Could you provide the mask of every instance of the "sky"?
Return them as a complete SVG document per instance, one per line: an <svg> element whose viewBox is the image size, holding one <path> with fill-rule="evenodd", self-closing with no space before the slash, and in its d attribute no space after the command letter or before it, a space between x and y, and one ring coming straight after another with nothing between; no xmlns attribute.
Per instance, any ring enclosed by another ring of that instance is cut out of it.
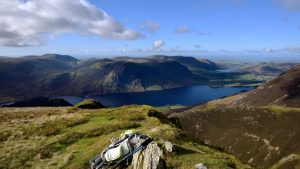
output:
<svg viewBox="0 0 300 169"><path fill-rule="evenodd" d="M66 54L79 57L137 56L145 56L157 54L174 55L183 55L205 57L219 57L224 59L239 58L258 59L262 58L300 60L300 0L0 0L0 56L9 56L39 55L47 53L53 53Z"/></svg>

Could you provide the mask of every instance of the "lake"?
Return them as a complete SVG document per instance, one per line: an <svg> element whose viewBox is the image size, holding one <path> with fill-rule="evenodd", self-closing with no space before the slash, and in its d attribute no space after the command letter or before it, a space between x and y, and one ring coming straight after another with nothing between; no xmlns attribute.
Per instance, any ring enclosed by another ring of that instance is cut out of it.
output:
<svg viewBox="0 0 300 169"><path fill-rule="evenodd" d="M112 107L118 106L134 104L140 104L138 105L144 104L154 106L177 105L181 105L188 106L201 103L231 95L238 93L242 91L249 90L253 89L253 87L220 87L216 88L210 87L206 85L193 85L195 86L182 87L178 88L168 89L157 91L130 93L112 94L96 96L87 97L65 96L59 97L64 99L72 104L76 104L81 101L85 99L90 98L94 99L100 102L106 106L114 106Z"/></svg>

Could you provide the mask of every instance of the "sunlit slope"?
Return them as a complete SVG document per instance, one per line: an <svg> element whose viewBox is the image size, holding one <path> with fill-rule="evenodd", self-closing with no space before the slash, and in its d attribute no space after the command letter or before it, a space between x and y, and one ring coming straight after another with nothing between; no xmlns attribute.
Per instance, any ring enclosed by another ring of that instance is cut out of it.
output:
<svg viewBox="0 0 300 169"><path fill-rule="evenodd" d="M109 140L113 137L118 137L120 133L127 129L134 129L138 131L149 135L155 138L158 143L162 143L163 140L168 140L175 144L175 152L165 156L168 168L191 168L198 163L203 163L210 168L220 169L239 168L251 168L239 162L236 158L232 156L194 142L182 133L182 131L174 126L152 107L146 106L124 106L126 107L88 110L74 108L0 108L0 150L0 168L88 168L88 161L110 144Z"/></svg>

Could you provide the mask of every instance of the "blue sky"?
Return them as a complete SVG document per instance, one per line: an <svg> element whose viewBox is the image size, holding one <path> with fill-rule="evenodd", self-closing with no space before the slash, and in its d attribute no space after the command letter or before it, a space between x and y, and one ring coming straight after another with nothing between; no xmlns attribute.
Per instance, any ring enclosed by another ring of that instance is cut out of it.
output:
<svg viewBox="0 0 300 169"><path fill-rule="evenodd" d="M6 16L0 15L0 19L7 20L0 24L0 53L4 56L16 56L34 54L54 53L67 54L80 57L110 56L121 55L143 56L155 54L180 55L202 56L209 57L217 56L224 57L243 57L296 58L300 57L300 0L91 0L66 0L64 4L56 0L47 3L43 0L30 0L26 1L12 0L4 0L1 5L6 8L14 6L17 12L13 13L0 7L0 14L5 12ZM65 16L58 16L56 9L61 7L60 11L69 11ZM53 6L53 10L49 10L46 16L42 13L49 5ZM21 21L25 22L20 24L20 28L16 28L10 25ZM104 13L108 17L96 18ZM106 21L99 25L95 21ZM87 13L94 16L85 17ZM14 18L8 22L7 18ZM33 29L27 32L23 30ZM29 18L27 27L27 17ZM39 20L43 16L43 21ZM71 4L77 1L77 4Z"/></svg>

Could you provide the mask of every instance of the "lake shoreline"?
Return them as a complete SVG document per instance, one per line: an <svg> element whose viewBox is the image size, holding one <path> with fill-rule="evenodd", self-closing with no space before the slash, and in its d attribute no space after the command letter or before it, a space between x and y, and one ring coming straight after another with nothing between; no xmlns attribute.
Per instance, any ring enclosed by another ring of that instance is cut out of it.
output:
<svg viewBox="0 0 300 169"><path fill-rule="evenodd" d="M116 107L126 105L136 104L141 105L148 105L156 107L162 106L173 105L191 106L205 103L205 102L221 98L236 94L253 89L255 87L247 86L230 86L216 87L212 87L208 85L194 85L192 86L182 87L160 90L140 92L132 92L112 94L108 94L92 96L60 96L54 98L60 98L64 99L70 103L74 105L85 99L94 99L109 107Z"/></svg>

